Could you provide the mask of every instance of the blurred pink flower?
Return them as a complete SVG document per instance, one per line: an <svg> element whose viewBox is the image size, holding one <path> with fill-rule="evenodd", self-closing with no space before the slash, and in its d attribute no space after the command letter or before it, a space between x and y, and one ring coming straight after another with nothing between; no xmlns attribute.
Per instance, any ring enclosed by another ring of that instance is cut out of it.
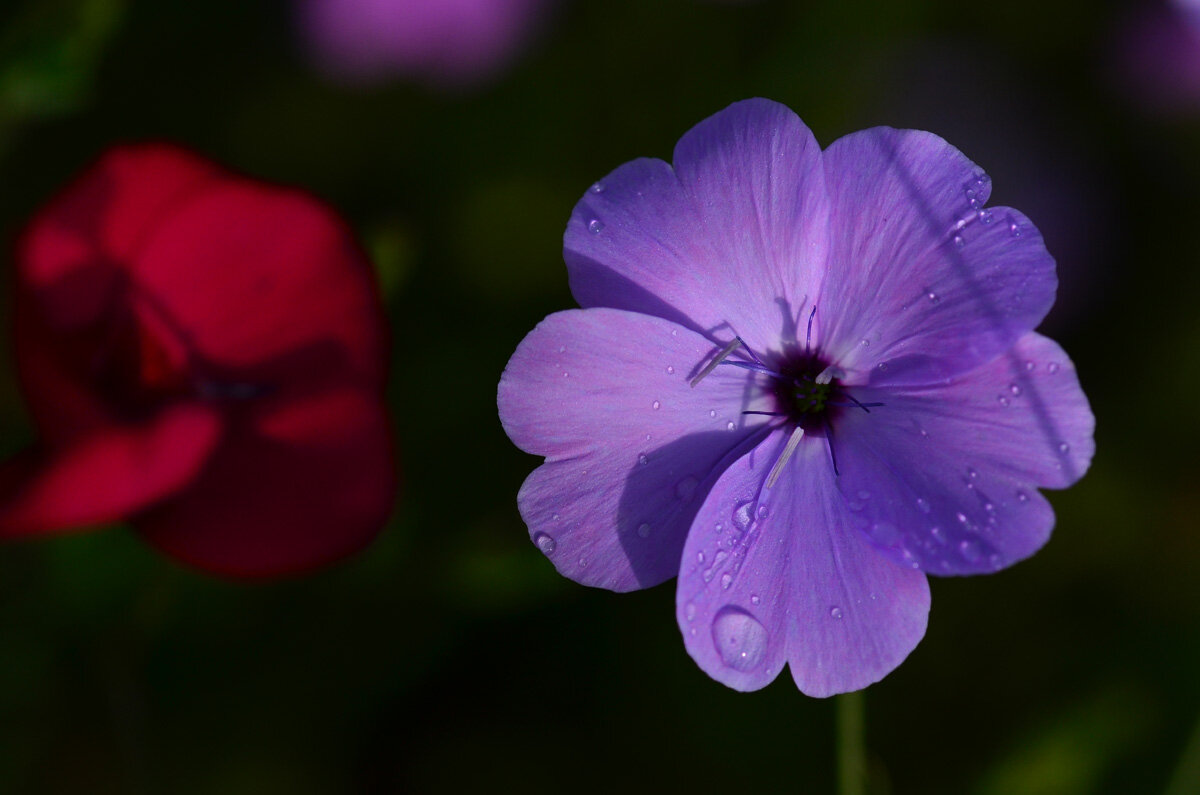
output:
<svg viewBox="0 0 1200 795"><path fill-rule="evenodd" d="M302 33L314 57L331 76L349 82L375 82L399 75L435 85L465 85L484 81L511 62L534 29L548 0L300 0L300 24Z"/></svg>

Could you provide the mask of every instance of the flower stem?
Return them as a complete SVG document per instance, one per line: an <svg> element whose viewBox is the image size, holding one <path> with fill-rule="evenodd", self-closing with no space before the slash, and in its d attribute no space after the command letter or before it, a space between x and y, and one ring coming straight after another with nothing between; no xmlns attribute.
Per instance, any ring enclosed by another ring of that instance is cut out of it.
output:
<svg viewBox="0 0 1200 795"><path fill-rule="evenodd" d="M839 694L836 698L837 745L838 763L838 795L864 795L865 791L866 768L864 734L864 697L862 691Z"/></svg>

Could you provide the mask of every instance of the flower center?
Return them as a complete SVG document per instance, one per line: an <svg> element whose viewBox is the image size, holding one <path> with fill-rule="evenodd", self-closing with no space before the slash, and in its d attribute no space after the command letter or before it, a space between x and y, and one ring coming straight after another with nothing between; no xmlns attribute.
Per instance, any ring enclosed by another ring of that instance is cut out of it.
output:
<svg viewBox="0 0 1200 795"><path fill-rule="evenodd" d="M827 418L826 414L836 407L830 402L837 402L839 389L830 367L815 356L803 355L792 360L784 360L779 367L779 376L771 387L775 397L778 412L787 417L792 423L806 428L811 425L823 424Z"/></svg>

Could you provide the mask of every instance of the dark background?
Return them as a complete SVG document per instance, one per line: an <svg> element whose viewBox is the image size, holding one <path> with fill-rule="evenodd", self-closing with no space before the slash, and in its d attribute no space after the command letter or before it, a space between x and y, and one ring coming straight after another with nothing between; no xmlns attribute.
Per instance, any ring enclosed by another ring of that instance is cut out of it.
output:
<svg viewBox="0 0 1200 795"><path fill-rule="evenodd" d="M805 698L785 675L761 692L740 695L707 678L687 657L675 623L673 585L621 596L562 580L531 543L516 509L516 489L537 462L508 443L495 414L495 384L516 343L547 313L571 306L560 240L571 207L593 181L635 156L666 157L686 129L736 99L764 95L795 108L823 144L871 124L932 129L991 173L994 204L1018 207L1038 224L1060 265L1060 301L1044 328L1072 354L1099 421L1094 468L1073 490L1050 495L1059 517L1053 541L1036 557L996 576L934 581L929 633L909 659L865 696L872 793L1121 793L1200 792L1200 733L1190 743L1200 711L1200 461L1200 113L1147 106L1123 77L1118 48L1132 9L1082 0L765 2L736 4L685 0L562 0L513 66L484 85L447 92L398 81L356 91L321 78L298 46L290 4L239 0L11 0L0 6L0 231L8 269L12 238L39 204L111 142L152 138L178 140L243 173L310 188L348 216L376 260L394 336L390 402L402 464L402 493L390 526L363 555L307 579L249 586L206 578L153 553L123 527L0 548L0 792L295 793L478 791L831 791L834 783L833 701ZM0 451L19 450L32 436L12 375L7 330L0 342Z"/></svg>

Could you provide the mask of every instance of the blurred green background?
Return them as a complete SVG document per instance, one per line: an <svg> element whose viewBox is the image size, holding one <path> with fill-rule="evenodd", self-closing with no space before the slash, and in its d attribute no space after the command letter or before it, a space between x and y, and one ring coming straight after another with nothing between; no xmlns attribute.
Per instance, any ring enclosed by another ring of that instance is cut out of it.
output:
<svg viewBox="0 0 1200 795"><path fill-rule="evenodd" d="M762 94L795 108L823 143L875 123L929 129L944 136L992 174L994 204L1018 206L1039 225L1061 266L1060 302L1045 327L1073 356L1098 418L1098 458L1075 489L1050 495L1059 515L1055 537L1040 555L996 576L934 581L929 634L904 665L865 694L871 793L1131 793L1200 790L1200 532L1200 410L1200 244L1200 115L1150 113L1114 79L1113 51L1127 8L1079 0L967 4L942 0L723 3L688 0L562 0L512 68L474 90L438 91L398 82L357 91L322 80L303 57L289 3L236 0L9 0L0 12L0 233L7 253L25 218L109 143L150 138L176 139L242 172L311 189L345 213L375 257L395 338L389 399L403 468L403 490L391 525L365 554L309 579L250 586L207 579L153 553L122 528L0 548L0 791L67 793L300 793L519 791L831 791L834 783L833 702L803 697L785 674L764 691L740 695L708 679L686 655L674 621L672 585L620 597L564 581L530 543L516 508L516 489L537 462L508 443L495 416L495 384L516 343L546 314L570 306L560 236L573 204L592 182L637 155L666 157L687 128L734 100ZM0 452L16 451L31 439L4 338L0 348Z"/></svg>

